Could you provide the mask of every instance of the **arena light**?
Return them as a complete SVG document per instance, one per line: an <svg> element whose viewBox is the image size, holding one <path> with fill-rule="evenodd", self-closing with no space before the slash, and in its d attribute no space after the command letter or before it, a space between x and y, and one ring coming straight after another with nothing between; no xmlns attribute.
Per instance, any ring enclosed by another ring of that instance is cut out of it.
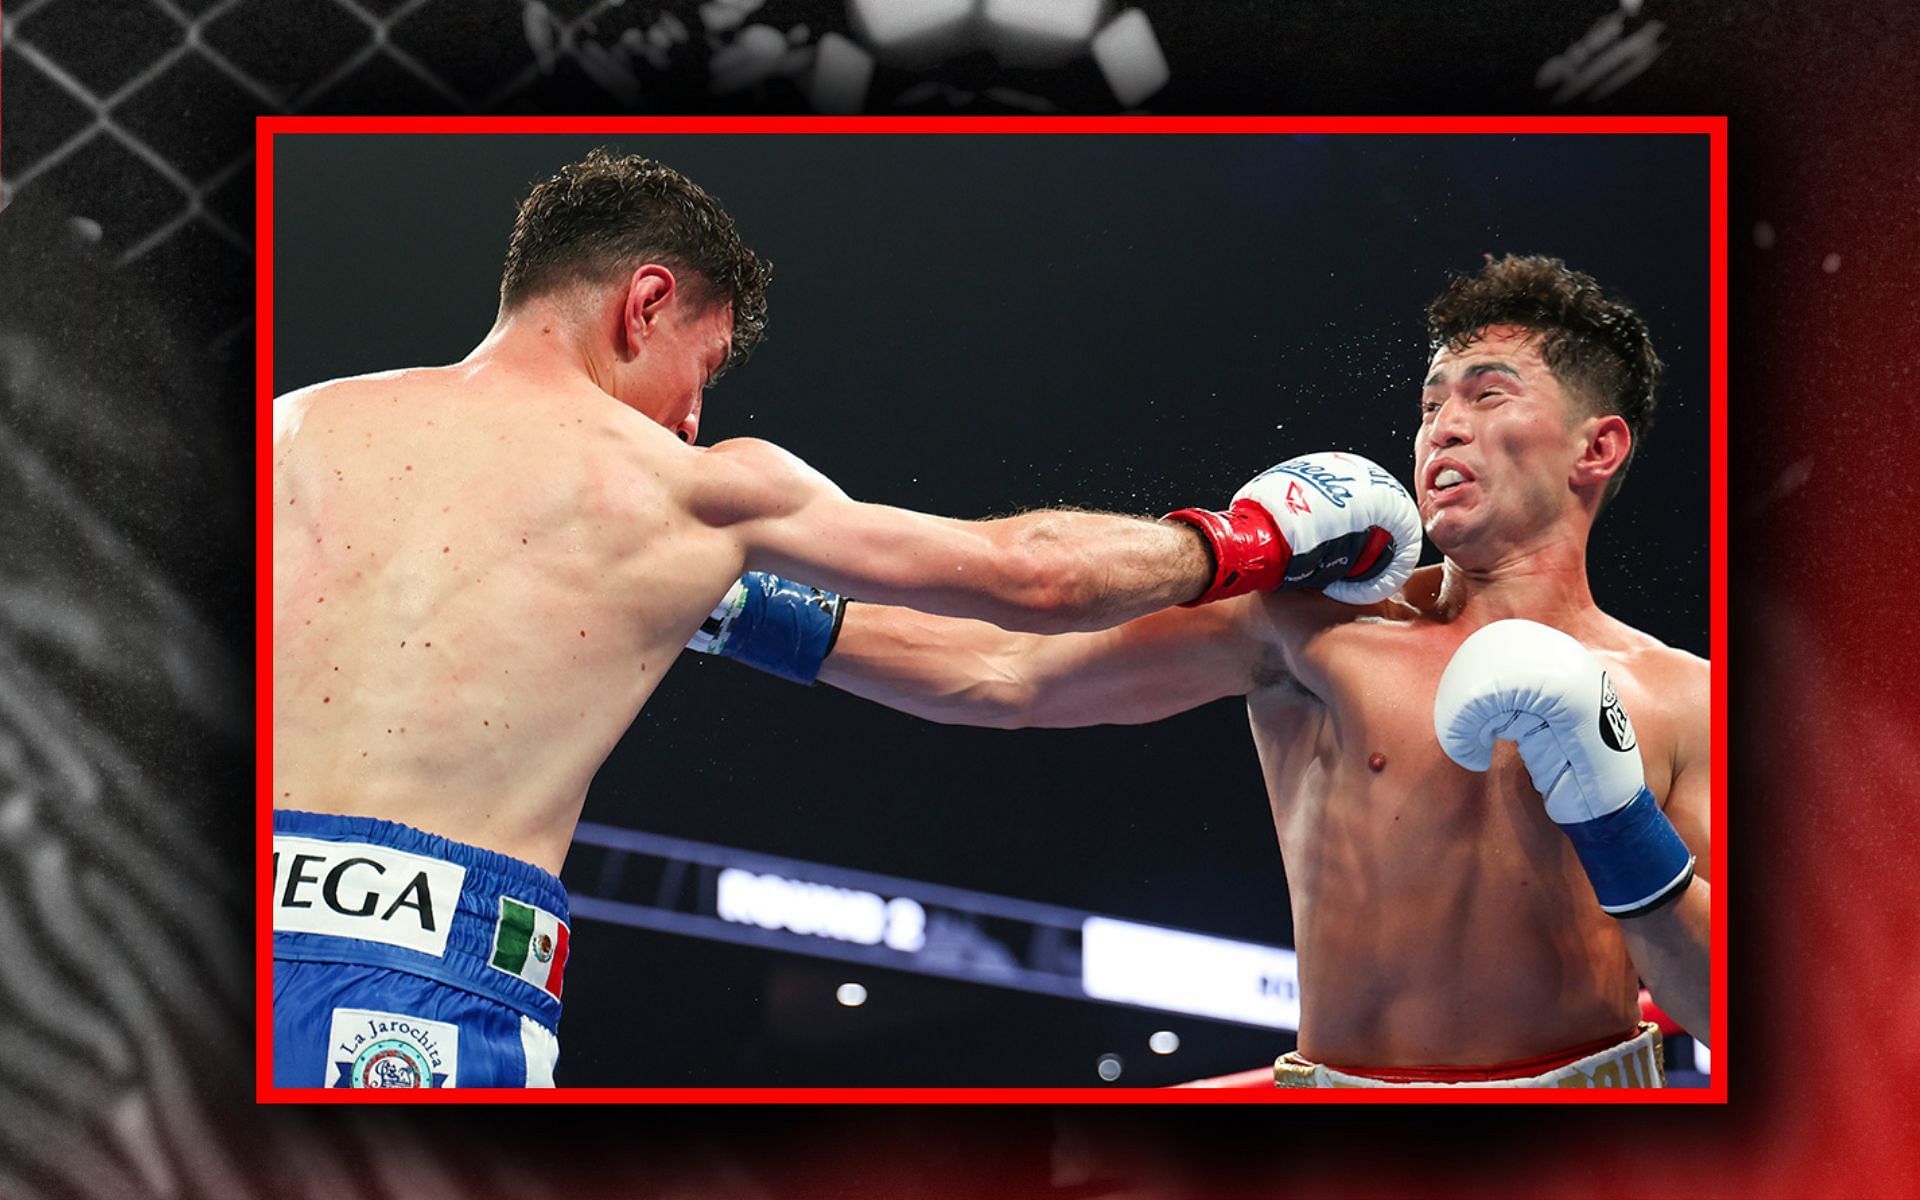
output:
<svg viewBox="0 0 1920 1200"><path fill-rule="evenodd" d="M1087 994L1096 999L1288 1029L1297 1029L1299 1010L1297 967L1294 951L1096 916L1087 918L1082 927L1082 985Z"/></svg>
<svg viewBox="0 0 1920 1200"><path fill-rule="evenodd" d="M716 887L717 915L724 921L872 946L884 944L893 949L911 953L924 947L925 912L916 901L901 896L889 900L868 890L837 886L737 868L720 870Z"/></svg>
<svg viewBox="0 0 1920 1200"><path fill-rule="evenodd" d="M572 916L696 937L1065 998L1114 1003L1283 1030L1297 1028L1297 976L1291 950L1098 916L1076 909L832 865L781 857L583 821L568 866Z"/></svg>

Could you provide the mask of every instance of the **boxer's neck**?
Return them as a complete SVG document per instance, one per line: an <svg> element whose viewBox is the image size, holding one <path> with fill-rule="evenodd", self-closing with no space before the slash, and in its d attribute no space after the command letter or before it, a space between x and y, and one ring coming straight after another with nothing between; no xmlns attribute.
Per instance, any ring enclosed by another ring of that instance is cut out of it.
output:
<svg viewBox="0 0 1920 1200"><path fill-rule="evenodd" d="M1561 529L1556 536L1503 552L1485 564L1464 565L1449 557L1442 561L1442 580L1435 599L1435 615L1445 621L1465 620L1476 626L1511 617L1529 619L1563 628L1599 613L1591 595L1585 564L1586 538Z"/></svg>
<svg viewBox="0 0 1920 1200"><path fill-rule="evenodd" d="M581 376L604 391L610 391L611 369L611 346L605 355L596 354L592 338L586 335L581 315L568 305L532 299L513 311L501 313L484 339L462 361L469 365L492 365L513 371L551 377L569 375Z"/></svg>

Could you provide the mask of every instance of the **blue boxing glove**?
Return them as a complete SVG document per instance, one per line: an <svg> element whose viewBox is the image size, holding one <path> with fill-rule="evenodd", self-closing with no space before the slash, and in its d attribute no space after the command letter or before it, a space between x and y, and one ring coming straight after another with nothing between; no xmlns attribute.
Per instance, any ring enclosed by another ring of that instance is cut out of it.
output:
<svg viewBox="0 0 1920 1200"><path fill-rule="evenodd" d="M1564 632L1531 621L1510 619L1493 622L1465 639L1441 676L1434 708L1435 731L1448 756L1467 770L1487 771L1496 739L1513 740L1550 816L1569 837L1604 910L1619 919L1647 914L1681 895L1693 878L1696 860L1648 789L1632 726L1602 666L1584 646Z"/></svg>
<svg viewBox="0 0 1920 1200"><path fill-rule="evenodd" d="M745 664L798 683L812 684L837 639L847 601L841 596L763 572L749 572L734 583L687 645L688 650L737 659Z"/></svg>

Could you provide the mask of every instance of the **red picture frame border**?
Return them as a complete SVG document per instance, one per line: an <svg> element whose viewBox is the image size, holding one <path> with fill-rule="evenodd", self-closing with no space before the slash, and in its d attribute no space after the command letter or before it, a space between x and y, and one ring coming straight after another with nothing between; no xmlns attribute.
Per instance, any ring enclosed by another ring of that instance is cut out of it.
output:
<svg viewBox="0 0 1920 1200"><path fill-rule="evenodd" d="M256 119L256 848L256 1102L263 1103L411 1103L932 1104L1315 1104L1436 1103L1723 1104L1728 1102L1726 786L1727 782L1727 264L1727 118L1723 116L1247 117L482 117L264 116ZM375 1090L275 1087L272 1080L272 777L272 584L273 216L275 140L282 137L354 134L767 135L771 134L1144 136L1205 135L1696 135L1708 141L1710 249L1710 633L1712 813L1711 877L1717 896L1710 919L1711 1017L1715 1038L1710 1086L1694 1089L1552 1089L1452 1088L1439 1095L1432 1089L1180 1089L1129 1087L788 1087Z"/></svg>

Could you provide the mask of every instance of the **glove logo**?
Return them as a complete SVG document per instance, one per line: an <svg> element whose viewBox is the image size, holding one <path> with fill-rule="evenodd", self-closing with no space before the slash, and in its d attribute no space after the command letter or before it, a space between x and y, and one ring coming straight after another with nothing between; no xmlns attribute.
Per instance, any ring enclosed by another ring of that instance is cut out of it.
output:
<svg viewBox="0 0 1920 1200"><path fill-rule="evenodd" d="M1615 751L1624 752L1633 750L1637 743L1632 727L1607 674L1603 671L1601 675L1601 706L1599 720L1599 732L1604 743Z"/></svg>
<svg viewBox="0 0 1920 1200"><path fill-rule="evenodd" d="M1354 493L1348 485L1354 482L1350 476L1344 476L1328 467L1308 459L1296 459L1272 468L1263 474L1285 474L1307 484L1325 496L1336 508L1345 509L1349 500L1353 499Z"/></svg>
<svg viewBox="0 0 1920 1200"><path fill-rule="evenodd" d="M1376 465L1370 465L1368 472L1370 482L1377 486L1387 487L1402 497L1407 497L1407 491L1400 481L1391 474Z"/></svg>
<svg viewBox="0 0 1920 1200"><path fill-rule="evenodd" d="M1411 503L1405 487L1389 472L1364 460L1337 453L1292 459L1272 467L1255 477L1256 482L1278 475L1288 475L1298 482L1290 482L1285 495L1288 510L1296 512L1308 512L1306 493L1299 485L1304 484L1323 495L1335 508L1344 509L1366 488L1386 489ZM1364 479L1352 472L1345 473L1323 460L1337 460L1342 463L1353 463L1365 470ZM1295 507L1296 499L1302 507Z"/></svg>

